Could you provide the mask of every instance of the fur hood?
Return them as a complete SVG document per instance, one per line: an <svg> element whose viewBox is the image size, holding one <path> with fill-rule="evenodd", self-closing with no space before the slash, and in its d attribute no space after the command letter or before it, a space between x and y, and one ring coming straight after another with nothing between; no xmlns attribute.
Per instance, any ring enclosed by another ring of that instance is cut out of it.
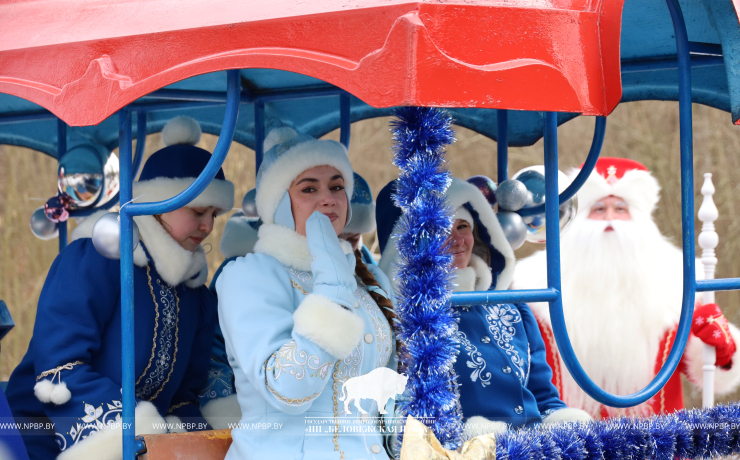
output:
<svg viewBox="0 0 740 460"><path fill-rule="evenodd" d="M173 287L184 282L187 287L194 288L202 286L207 278L208 268L204 250L200 244L195 252L190 252L183 248L173 239L153 216L135 216L134 220L139 228L140 236L154 263L155 268L163 280ZM92 234L92 229L99 218L109 211L101 210L86 218L72 233L72 241L82 238L90 238ZM148 258L141 244L134 251L134 265L144 268L148 263Z"/></svg>
<svg viewBox="0 0 740 460"><path fill-rule="evenodd" d="M508 288L513 278L516 259L513 250L508 242L492 208L481 192L473 185L461 179L453 178L446 194L449 206L453 211L464 206L473 214L479 234L484 241L488 239L488 244L501 256L503 267L497 274L495 290L504 290ZM379 266L392 282L394 289L397 287L395 278L397 270L395 266L398 255L396 244L392 237L400 231L399 221L396 221L381 256ZM489 283L483 290L489 290L493 278L489 270ZM380 222L387 216L378 214L379 232L381 228ZM480 257L476 256L478 260L486 264ZM471 257L471 264L475 263ZM379 203L382 197L378 196ZM478 282L475 287L478 289Z"/></svg>

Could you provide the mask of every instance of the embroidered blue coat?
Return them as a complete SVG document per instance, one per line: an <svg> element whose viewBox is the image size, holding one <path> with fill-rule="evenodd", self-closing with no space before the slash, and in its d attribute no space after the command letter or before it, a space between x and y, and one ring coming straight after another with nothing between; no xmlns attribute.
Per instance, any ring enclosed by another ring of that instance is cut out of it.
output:
<svg viewBox="0 0 740 460"><path fill-rule="evenodd" d="M31 459L51 459L70 449L77 453L76 458L93 458L86 449L93 438L103 439L100 434L88 439L89 434L109 428L109 423L121 422L121 318L119 261L105 259L97 251L88 237L73 242L61 252L51 267L40 297L33 336L27 353L10 378L6 393L16 420L48 421L53 424L53 430L22 433ZM181 282L174 287L165 282L155 266L166 265L152 263L149 248L142 247L135 252L134 282L136 401L150 401L160 415L171 414L186 422L194 422L197 428L205 429L208 425L200 415L198 395L206 380L210 349L216 318L216 304L197 271L192 283ZM43 403L33 394L37 380L52 379L51 371L65 365L57 375L54 383L64 382L72 397L62 404ZM148 222L140 227L144 237L147 225L159 225Z"/></svg>
<svg viewBox="0 0 740 460"><path fill-rule="evenodd" d="M350 378L359 377L381 368L394 374L397 366L394 337L387 320L362 283L358 281L354 294L357 304L350 309L318 303L313 290L313 278L306 239L281 225L262 225L255 252L231 262L224 268L217 282L220 327L224 335L228 361L235 375L236 393L242 416L239 428L232 430L233 441L226 460L321 460L332 458L387 460L386 437L381 433L378 403L369 398L357 401L370 416L364 423L353 403L350 415L344 413L346 397L342 387ZM346 356L338 357L337 333L326 333L330 330L341 330L342 315L337 315L333 308L359 316L365 325L356 338L343 340ZM386 292L391 289L387 278L374 266L368 267ZM299 317L293 314L300 309L311 310L303 319L312 324L299 324ZM394 411L394 400L389 398L384 409L391 415Z"/></svg>

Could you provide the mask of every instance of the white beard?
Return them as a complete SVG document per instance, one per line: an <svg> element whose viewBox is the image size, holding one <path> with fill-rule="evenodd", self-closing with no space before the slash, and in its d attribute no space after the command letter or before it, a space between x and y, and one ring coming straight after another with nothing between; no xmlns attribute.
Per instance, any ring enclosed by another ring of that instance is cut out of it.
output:
<svg viewBox="0 0 740 460"><path fill-rule="evenodd" d="M650 217L633 212L633 221L593 221L581 214L561 239L563 305L568 332L576 355L587 374L598 386L610 393L622 395L632 394L643 387L654 378L659 345L667 329L677 324L681 307L682 289L682 256L680 251L663 237ZM593 416L599 416L601 405L581 391L561 361L563 392L563 400L570 406L584 409ZM625 409L606 408L611 415L646 415L648 407L644 404L633 408ZM608 225L613 226L614 232L604 232Z"/></svg>

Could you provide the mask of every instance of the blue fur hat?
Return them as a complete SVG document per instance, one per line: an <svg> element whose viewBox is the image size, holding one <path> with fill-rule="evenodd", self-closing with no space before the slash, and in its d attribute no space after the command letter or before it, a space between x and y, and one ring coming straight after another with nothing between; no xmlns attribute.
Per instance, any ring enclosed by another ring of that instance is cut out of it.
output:
<svg viewBox="0 0 740 460"><path fill-rule="evenodd" d="M351 199L352 219L350 223L344 228L343 232L348 233L358 233L362 234L371 232L376 229L375 212L375 202L373 201L371 189L366 181L358 174L354 172L354 192Z"/></svg>
<svg viewBox="0 0 740 460"><path fill-rule="evenodd" d="M133 197L142 196L136 202L154 202L169 199L183 191L192 184L204 169L211 157L210 152L189 143L197 143L200 139L200 128L195 121L186 117L178 117L168 122L163 132L163 140L170 144L156 152L146 161L139 178L133 185ZM205 190L186 206L193 207L205 207L212 206L228 212L233 208L234 196L234 185L226 179L221 168Z"/></svg>
<svg viewBox="0 0 740 460"><path fill-rule="evenodd" d="M278 224L294 230L296 225L293 220L288 191L291 184L302 172L317 166L328 165L337 169L343 176L346 194L350 203L354 188L353 170L349 161L346 148L338 142L329 140L319 140L307 135L299 134L290 127L273 129L264 140L264 157L256 178L256 203L258 213L264 224ZM352 207L349 206L347 224L351 221Z"/></svg>

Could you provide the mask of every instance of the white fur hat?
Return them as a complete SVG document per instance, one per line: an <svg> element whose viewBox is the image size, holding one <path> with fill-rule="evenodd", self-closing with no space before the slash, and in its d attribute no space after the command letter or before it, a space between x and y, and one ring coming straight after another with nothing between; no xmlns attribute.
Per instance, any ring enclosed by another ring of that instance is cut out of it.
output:
<svg viewBox="0 0 740 460"><path fill-rule="evenodd" d="M579 213L590 212L591 207L598 201L608 196L613 196L621 198L633 209L650 216L659 201L660 186L645 166L638 162L630 159L605 157L599 159L592 173L577 194L579 202ZM571 174L572 179L580 171L575 169Z"/></svg>
<svg viewBox="0 0 740 460"><path fill-rule="evenodd" d="M298 134L294 129L287 127L273 129L266 137L264 144L264 155L256 180L256 199L257 211L264 224L282 223L275 220L277 208L284 199L291 184L303 171L317 166L328 165L337 169L342 175L344 179L345 190L349 204L353 193L354 184L353 171L349 161L346 148L338 142L329 140L319 140L307 135Z"/></svg>

